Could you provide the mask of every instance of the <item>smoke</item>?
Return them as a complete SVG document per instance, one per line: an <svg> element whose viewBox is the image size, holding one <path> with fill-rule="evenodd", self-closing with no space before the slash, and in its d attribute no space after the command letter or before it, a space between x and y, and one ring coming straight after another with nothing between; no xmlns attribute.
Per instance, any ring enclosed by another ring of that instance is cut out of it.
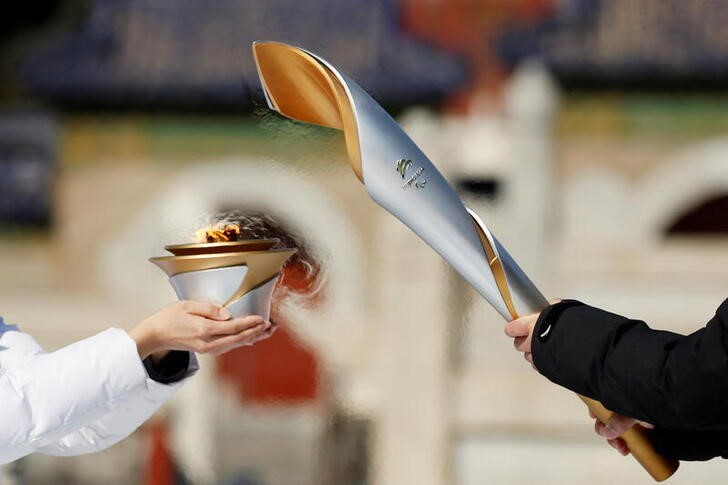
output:
<svg viewBox="0 0 728 485"><path fill-rule="evenodd" d="M289 119L261 105L253 111L258 120L258 126L266 137L266 156L284 166L289 173L308 173L318 170L330 171L340 169L348 169L346 149L344 139L341 131Z"/></svg>

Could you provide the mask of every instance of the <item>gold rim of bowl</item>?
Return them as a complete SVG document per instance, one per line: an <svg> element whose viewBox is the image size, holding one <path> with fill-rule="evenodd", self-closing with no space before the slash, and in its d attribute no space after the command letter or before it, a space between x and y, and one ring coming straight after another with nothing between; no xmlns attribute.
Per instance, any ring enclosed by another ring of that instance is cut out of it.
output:
<svg viewBox="0 0 728 485"><path fill-rule="evenodd" d="M236 253L240 252L259 251L269 250L281 241L272 237L272 239L246 240L205 243L194 243L171 245L164 246L166 250L176 256L181 256L205 254Z"/></svg>
<svg viewBox="0 0 728 485"><path fill-rule="evenodd" d="M261 251L235 252L211 254L202 254L178 256L164 256L150 258L150 262L158 266L170 277L181 273L234 266L247 265L251 271L273 274L278 271L287 259L298 251L294 249L284 248Z"/></svg>

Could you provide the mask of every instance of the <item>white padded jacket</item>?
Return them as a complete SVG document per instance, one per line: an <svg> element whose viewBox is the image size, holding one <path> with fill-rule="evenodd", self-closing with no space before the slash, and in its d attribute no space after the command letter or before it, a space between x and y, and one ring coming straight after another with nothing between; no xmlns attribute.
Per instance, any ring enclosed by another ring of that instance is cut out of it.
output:
<svg viewBox="0 0 728 485"><path fill-rule="evenodd" d="M197 362L192 353L186 377L181 381L167 385L152 380L148 375L138 355L135 342L121 329L112 328L51 353L46 353L30 335L20 332L15 326L7 325L0 317L0 465L35 452L59 456L78 455L102 450L125 438L146 420L167 400L197 368Z"/></svg>

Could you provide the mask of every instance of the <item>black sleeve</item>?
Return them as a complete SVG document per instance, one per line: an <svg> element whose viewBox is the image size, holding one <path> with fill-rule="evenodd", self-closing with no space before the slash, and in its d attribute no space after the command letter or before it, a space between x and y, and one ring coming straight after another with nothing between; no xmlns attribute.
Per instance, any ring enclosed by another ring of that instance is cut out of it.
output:
<svg viewBox="0 0 728 485"><path fill-rule="evenodd" d="M615 412L676 431L728 430L728 300L721 305L713 319L703 328L687 336L665 331L652 330L643 322L626 318L571 300L567 300L547 308L541 314L534 330L532 349L535 366L548 379L573 391L598 400Z"/></svg>
<svg viewBox="0 0 728 485"><path fill-rule="evenodd" d="M177 382L183 379L187 374L190 361L190 354L186 351L170 351L159 363L155 363L150 356L143 360L144 366L150 378L163 384L169 384Z"/></svg>
<svg viewBox="0 0 728 485"><path fill-rule="evenodd" d="M650 438L658 454L668 458L689 461L705 461L720 456L728 459L728 430L683 431L679 431L662 428L656 428L648 433Z"/></svg>

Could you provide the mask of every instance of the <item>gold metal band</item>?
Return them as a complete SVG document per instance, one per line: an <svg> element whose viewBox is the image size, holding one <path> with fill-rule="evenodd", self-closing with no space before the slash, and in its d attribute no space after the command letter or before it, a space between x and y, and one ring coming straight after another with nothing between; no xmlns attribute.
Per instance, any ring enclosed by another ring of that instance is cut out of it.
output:
<svg viewBox="0 0 728 485"><path fill-rule="evenodd" d="M231 303L250 291L277 276L286 260L296 253L297 249L275 249L274 250L210 254L202 254L182 256L169 256L150 258L150 261L162 269L170 278L178 273L244 265L248 267L248 271L240 286L225 304Z"/></svg>
<svg viewBox="0 0 728 485"><path fill-rule="evenodd" d="M274 108L279 112L293 119L344 131L346 148L352 168L359 180L363 182L362 164L356 119L347 92L338 77L316 59L300 49L285 44L273 42L264 42L253 44L253 53L264 88Z"/></svg>
<svg viewBox="0 0 728 485"><path fill-rule="evenodd" d="M480 225L471 215L471 220L481 242L492 273L499 291L508 311L513 319L519 318L519 315L514 304L503 265L498 254Z"/></svg>

